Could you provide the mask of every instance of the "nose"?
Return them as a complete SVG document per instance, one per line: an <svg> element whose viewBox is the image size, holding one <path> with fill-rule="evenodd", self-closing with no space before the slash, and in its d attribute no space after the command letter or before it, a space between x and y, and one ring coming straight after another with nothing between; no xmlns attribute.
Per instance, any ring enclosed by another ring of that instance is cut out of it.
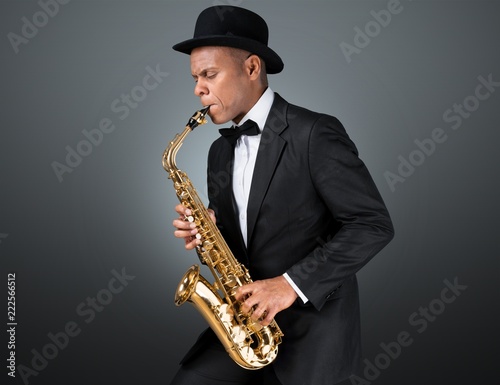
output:
<svg viewBox="0 0 500 385"><path fill-rule="evenodd" d="M194 88L194 94L199 97L203 96L208 94L208 89L202 78L199 78Z"/></svg>

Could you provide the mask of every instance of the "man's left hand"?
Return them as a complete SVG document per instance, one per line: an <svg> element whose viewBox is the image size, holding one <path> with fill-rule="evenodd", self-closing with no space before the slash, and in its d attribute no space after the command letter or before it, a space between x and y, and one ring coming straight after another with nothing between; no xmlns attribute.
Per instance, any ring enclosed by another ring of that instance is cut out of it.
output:
<svg viewBox="0 0 500 385"><path fill-rule="evenodd" d="M290 307L298 296L294 289L290 285L282 275L274 278L256 281L238 288L235 296L238 301L242 301L242 311L248 314L252 312L251 318L255 321L259 321L262 326L267 326L278 312Z"/></svg>

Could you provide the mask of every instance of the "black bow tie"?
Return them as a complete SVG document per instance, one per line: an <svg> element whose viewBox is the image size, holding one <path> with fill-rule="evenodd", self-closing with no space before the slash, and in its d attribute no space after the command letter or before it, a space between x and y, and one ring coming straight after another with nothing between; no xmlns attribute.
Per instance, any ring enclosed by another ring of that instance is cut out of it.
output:
<svg viewBox="0 0 500 385"><path fill-rule="evenodd" d="M254 136L260 134L260 130L258 126L255 122L251 120L247 120L244 124L238 127L234 128L224 128L219 130L220 134L233 146L235 145L238 139L242 135Z"/></svg>

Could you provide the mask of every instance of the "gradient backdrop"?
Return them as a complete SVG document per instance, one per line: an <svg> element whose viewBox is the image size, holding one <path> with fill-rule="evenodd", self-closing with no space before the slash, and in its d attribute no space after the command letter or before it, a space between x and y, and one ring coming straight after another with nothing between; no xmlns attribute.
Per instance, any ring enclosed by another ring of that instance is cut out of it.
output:
<svg viewBox="0 0 500 385"><path fill-rule="evenodd" d="M174 307L174 291L184 271L198 259L171 235L176 197L160 161L165 147L200 104L194 95L188 56L172 51L171 45L191 37L198 12L214 4L240 5L260 13L271 27L270 45L285 61L284 73L270 76L271 87L292 103L339 117L354 140L392 214L396 230L396 239L359 273L362 309L363 365L357 379L345 383L385 385L498 384L499 336L499 176L500 34L498 1L210 1L2 1L0 8L1 61L0 168L0 287L2 331L0 383L5 384L168 384L177 369L177 363L206 324L191 306ZM210 122L187 139L177 158L179 166L187 172L202 196L206 197L205 170L207 149L219 133ZM16 379L9 377L5 361L11 352L8 319L8 273L15 273L15 337Z"/></svg>

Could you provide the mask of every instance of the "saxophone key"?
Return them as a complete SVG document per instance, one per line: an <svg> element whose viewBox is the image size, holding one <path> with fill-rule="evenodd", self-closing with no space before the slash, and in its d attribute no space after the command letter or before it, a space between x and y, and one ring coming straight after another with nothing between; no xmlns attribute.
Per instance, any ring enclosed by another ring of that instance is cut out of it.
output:
<svg viewBox="0 0 500 385"><path fill-rule="evenodd" d="M255 332L259 332L263 327L260 323L261 322L254 322L253 320L249 319L250 320L248 325L249 329Z"/></svg>
<svg viewBox="0 0 500 385"><path fill-rule="evenodd" d="M232 309L230 308L228 304L222 304L219 308L219 318L225 323L230 324L234 317Z"/></svg>
<svg viewBox="0 0 500 385"><path fill-rule="evenodd" d="M261 347L260 351L263 356L267 356L270 352L271 350L271 346L266 344Z"/></svg>
<svg viewBox="0 0 500 385"><path fill-rule="evenodd" d="M239 284L234 276L228 276L227 280L225 282L226 286L233 288Z"/></svg>
<svg viewBox="0 0 500 385"><path fill-rule="evenodd" d="M255 358L255 354L252 348L251 347L247 345L247 346L242 347L240 351L243 356L244 356L246 361L249 362L255 361L254 360Z"/></svg>
<svg viewBox="0 0 500 385"><path fill-rule="evenodd" d="M240 344L245 341L246 337L246 333L245 332L241 326L238 325L233 327L231 332L231 336L234 342Z"/></svg>
<svg viewBox="0 0 500 385"><path fill-rule="evenodd" d="M212 250L213 248L213 244L209 241L205 240L203 243L203 248L208 251Z"/></svg>

